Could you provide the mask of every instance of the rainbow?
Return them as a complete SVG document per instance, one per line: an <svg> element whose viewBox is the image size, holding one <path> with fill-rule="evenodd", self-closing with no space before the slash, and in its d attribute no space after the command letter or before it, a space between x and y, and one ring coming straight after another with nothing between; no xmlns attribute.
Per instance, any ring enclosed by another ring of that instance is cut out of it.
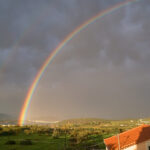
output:
<svg viewBox="0 0 150 150"><path fill-rule="evenodd" d="M53 60L55 57L64 46L76 35L82 30L84 29L90 24L105 16L106 15L111 13L118 9L137 1L138 0L125 0L125 1L118 3L115 5L99 13L95 16L86 21L82 24L79 26L68 35L66 37L63 41L61 41L59 45L52 51L42 66L38 72L31 85L29 89L26 97L24 101L24 103L21 110L18 122L19 125L23 125L25 120L28 109L30 103L35 90L41 78L48 66Z"/></svg>

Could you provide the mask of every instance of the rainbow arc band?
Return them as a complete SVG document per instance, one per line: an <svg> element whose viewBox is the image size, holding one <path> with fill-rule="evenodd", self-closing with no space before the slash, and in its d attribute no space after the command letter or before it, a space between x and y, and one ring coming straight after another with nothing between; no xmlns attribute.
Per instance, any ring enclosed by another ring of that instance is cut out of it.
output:
<svg viewBox="0 0 150 150"><path fill-rule="evenodd" d="M60 43L50 54L48 58L47 58L42 66L39 70L30 87L28 91L22 107L18 121L18 123L20 126L23 125L27 114L28 108L30 104L32 97L41 78L47 68L47 67L53 60L62 48L76 35L82 30L86 28L89 24L91 24L97 20L105 16L106 15L111 13L121 8L134 2L140 1L138 0L125 0L125 1L118 3L115 5L103 11L102 11L79 26L74 30L62 41Z"/></svg>

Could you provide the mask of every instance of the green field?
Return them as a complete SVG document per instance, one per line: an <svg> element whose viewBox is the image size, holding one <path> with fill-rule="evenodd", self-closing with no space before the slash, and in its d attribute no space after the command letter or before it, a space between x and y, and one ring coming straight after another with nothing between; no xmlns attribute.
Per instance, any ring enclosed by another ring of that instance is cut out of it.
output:
<svg viewBox="0 0 150 150"><path fill-rule="evenodd" d="M34 150L55 150L62 149L64 146L64 139L60 137L61 138L55 139L54 139L50 136L34 134L30 135L20 134L16 135L10 136L1 136L0 141L0 149L5 150L31 150L29 149ZM28 140L32 141L32 142L31 146L30 144L25 145L21 144L21 141L27 141L25 140L29 141ZM7 141L11 141L12 140L16 142L16 144L6 144Z"/></svg>
<svg viewBox="0 0 150 150"><path fill-rule="evenodd" d="M29 129L25 129L21 127L7 127L1 128L0 141L0 149L5 150L32 150L54 150L73 149L87 149L91 147L104 148L103 139L103 137L99 134L94 131L87 130L83 129L75 129L71 130L65 129L67 130L56 128L58 129L51 129L51 131L48 130L48 127L43 127L45 126L39 127L37 129L37 125L36 127L32 126L33 127L25 127Z"/></svg>
<svg viewBox="0 0 150 150"><path fill-rule="evenodd" d="M122 132L134 127L139 126L137 125L143 124L144 121L149 122L149 119L142 120L122 120L114 121L98 119L69 119L71 120L66 120L61 122L57 124L47 125L17 126L0 126L0 150L66 150L89 150L93 148L98 149L105 149L105 146L103 142L103 139Z"/></svg>

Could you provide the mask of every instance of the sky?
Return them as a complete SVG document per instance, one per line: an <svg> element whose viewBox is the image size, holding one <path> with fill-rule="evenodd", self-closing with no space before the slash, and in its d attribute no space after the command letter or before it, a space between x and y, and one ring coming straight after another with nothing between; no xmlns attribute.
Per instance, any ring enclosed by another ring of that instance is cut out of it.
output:
<svg viewBox="0 0 150 150"><path fill-rule="evenodd" d="M140 0L136 2L126 6L106 15L102 18L91 24L79 33L62 48L51 64L49 64L34 93L28 110L27 119L40 119L47 118L51 119L86 118L91 117L111 119L139 118L144 117L150 117L149 107L150 103L149 97L150 97L150 34L150 0ZM14 116L19 116L20 112L28 90L37 73L47 57L60 42L72 31L77 27L101 11L102 11L124 0L50 0L12 0L1 0L0 3L0 113L5 113Z"/></svg>

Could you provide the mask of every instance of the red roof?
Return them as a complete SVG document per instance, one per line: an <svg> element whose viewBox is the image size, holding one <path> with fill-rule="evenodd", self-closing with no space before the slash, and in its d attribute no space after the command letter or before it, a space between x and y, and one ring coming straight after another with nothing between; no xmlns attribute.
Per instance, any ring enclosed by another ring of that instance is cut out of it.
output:
<svg viewBox="0 0 150 150"><path fill-rule="evenodd" d="M141 125L141 126L134 128L125 132L121 133L118 135L110 137L111 138L104 139L104 142L108 149L110 150L114 150L118 149L118 141L120 141L120 148L123 148L128 147L132 145L140 143L150 139L150 125Z"/></svg>

